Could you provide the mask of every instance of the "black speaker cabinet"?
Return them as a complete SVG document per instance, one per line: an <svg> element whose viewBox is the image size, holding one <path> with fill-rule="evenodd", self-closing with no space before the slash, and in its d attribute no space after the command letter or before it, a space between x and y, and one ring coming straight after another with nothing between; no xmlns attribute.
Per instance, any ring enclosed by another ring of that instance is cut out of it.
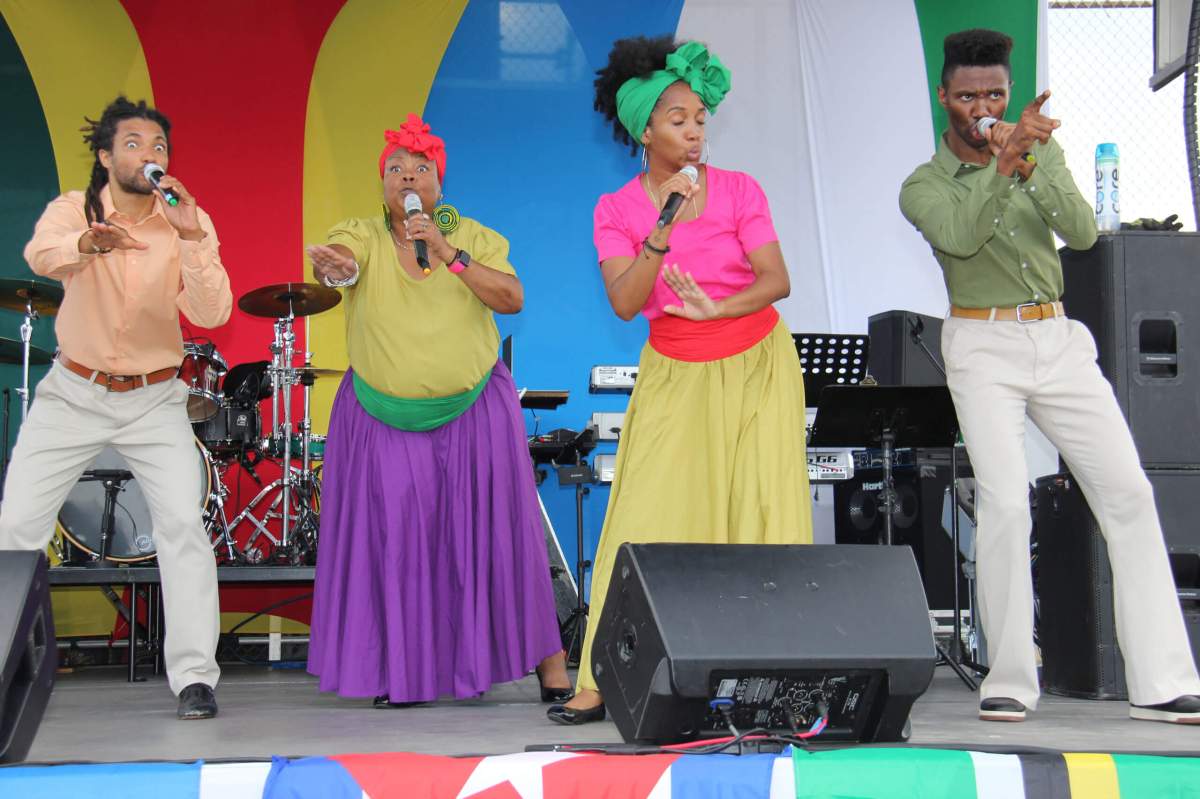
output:
<svg viewBox="0 0 1200 799"><path fill-rule="evenodd" d="M1045 688L1050 693L1080 698L1103 699L1127 699L1123 657L1117 642L1111 568L1104 539L1076 481L1066 473L1039 478L1036 484L1037 495L1039 631ZM1194 656L1200 663L1200 607L1196 582L1197 556L1190 552L1172 552L1171 561ZM1200 491L1200 473L1193 473L1192 492ZM1160 484L1151 473L1161 513Z"/></svg>
<svg viewBox="0 0 1200 799"><path fill-rule="evenodd" d="M22 761L28 752L45 709L54 683L57 656L45 555L39 552L0 551L0 705L0 763Z"/></svg>
<svg viewBox="0 0 1200 799"><path fill-rule="evenodd" d="M926 690L933 676L935 652L927 609L911 551L898 547L807 545L626 544L618 552L593 651L593 670L607 707L625 740L663 743L729 735L723 715L709 703L727 704L738 729L764 728L790 735L793 723L805 727L817 721L821 708L828 707L828 725L818 740L863 741L899 741L913 702Z"/></svg>
<svg viewBox="0 0 1200 799"><path fill-rule="evenodd" d="M1119 403L1129 423L1143 463L1147 467L1200 467L1200 381L1200 233L1148 232L1124 232L1102 236L1089 251L1061 250L1065 289L1063 299L1067 315L1084 323L1096 339L1099 366L1113 386Z"/></svg>
<svg viewBox="0 0 1200 799"><path fill-rule="evenodd" d="M914 330L919 331L923 342L940 365L944 365L940 349L940 342L943 319L903 310L891 310L869 317L868 328L871 344L869 355L869 372L880 385L945 385L945 378L914 338Z"/></svg>
<svg viewBox="0 0 1200 799"><path fill-rule="evenodd" d="M953 539L943 525L943 510L951 480L949 464L935 465L921 457L912 465L895 468L892 475L900 504L893 514L893 544L912 548L930 609L950 609L954 607L954 580L957 575L962 606L968 605L968 586L961 569L963 557L954 555ZM876 544L884 538L884 513L879 508L879 494L883 486L882 468L857 469L852 479L834 483L835 541L839 544Z"/></svg>

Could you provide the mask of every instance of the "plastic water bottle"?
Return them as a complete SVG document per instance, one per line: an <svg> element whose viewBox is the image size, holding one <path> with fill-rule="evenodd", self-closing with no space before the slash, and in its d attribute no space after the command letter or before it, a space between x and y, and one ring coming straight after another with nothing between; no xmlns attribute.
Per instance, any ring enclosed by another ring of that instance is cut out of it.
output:
<svg viewBox="0 0 1200 799"><path fill-rule="evenodd" d="M1116 143L1102 143L1097 145L1095 156L1096 184L1096 221L1098 230L1102 232L1111 232L1120 230L1119 178L1119 155Z"/></svg>

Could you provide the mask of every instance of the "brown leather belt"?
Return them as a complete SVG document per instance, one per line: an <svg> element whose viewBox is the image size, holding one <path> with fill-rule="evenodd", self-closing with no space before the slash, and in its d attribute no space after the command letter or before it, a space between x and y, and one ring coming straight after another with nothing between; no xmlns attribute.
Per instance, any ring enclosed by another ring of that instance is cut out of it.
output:
<svg viewBox="0 0 1200 799"><path fill-rule="evenodd" d="M94 370L72 361L60 354L58 360L65 368L98 385L104 386L110 392L124 392L143 387L156 384L175 377L178 372L178 367L168 367L143 375L114 375Z"/></svg>
<svg viewBox="0 0 1200 799"><path fill-rule="evenodd" d="M956 317L980 320L1015 321L1025 323L1065 316L1062 301L1056 301L1047 303L1028 303L1009 308L963 308L955 305L951 306L950 315ZM994 309L995 315L991 315Z"/></svg>

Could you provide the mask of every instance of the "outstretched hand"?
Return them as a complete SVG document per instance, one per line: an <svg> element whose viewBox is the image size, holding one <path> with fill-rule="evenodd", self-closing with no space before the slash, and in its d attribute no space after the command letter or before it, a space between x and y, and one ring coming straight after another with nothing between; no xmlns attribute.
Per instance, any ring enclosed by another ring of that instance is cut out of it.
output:
<svg viewBox="0 0 1200 799"><path fill-rule="evenodd" d="M353 258L349 257L326 245L308 245L305 250L313 264L314 275L320 282L345 280L353 276L357 271L357 266Z"/></svg>
<svg viewBox="0 0 1200 799"><path fill-rule="evenodd" d="M130 250L149 250L149 244L138 240L132 237L127 230L117 225L104 222L97 221L92 223L88 232L83 236L90 239L90 244L96 248L103 251L115 249ZM81 238L81 251L90 252L90 249L85 249Z"/></svg>
<svg viewBox="0 0 1200 799"><path fill-rule="evenodd" d="M702 321L717 318L721 315L719 306L698 284L690 273L682 272L677 265L664 266L661 273L664 281L681 300L682 305L668 304L662 308L668 314L696 321Z"/></svg>

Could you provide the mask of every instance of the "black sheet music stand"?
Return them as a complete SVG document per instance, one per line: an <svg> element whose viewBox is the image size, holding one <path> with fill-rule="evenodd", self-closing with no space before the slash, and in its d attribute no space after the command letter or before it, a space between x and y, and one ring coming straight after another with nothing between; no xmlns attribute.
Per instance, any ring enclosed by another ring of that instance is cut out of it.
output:
<svg viewBox="0 0 1200 799"><path fill-rule="evenodd" d="M893 476L893 453L896 448L954 448L958 432L957 418L948 388L944 386L831 386L822 389L809 445L815 447L848 447L877 446L882 449L883 487L879 494L879 502L884 521L883 545L893 544L893 516L898 506ZM977 685L958 660L951 657L945 648L934 642L943 661L948 664L972 691Z"/></svg>
<svg viewBox="0 0 1200 799"><path fill-rule="evenodd" d="M811 333L794 333L792 335L799 359L805 388L806 407L815 407L824 387L830 385L858 385L865 376L869 353L869 336L861 334Z"/></svg>

